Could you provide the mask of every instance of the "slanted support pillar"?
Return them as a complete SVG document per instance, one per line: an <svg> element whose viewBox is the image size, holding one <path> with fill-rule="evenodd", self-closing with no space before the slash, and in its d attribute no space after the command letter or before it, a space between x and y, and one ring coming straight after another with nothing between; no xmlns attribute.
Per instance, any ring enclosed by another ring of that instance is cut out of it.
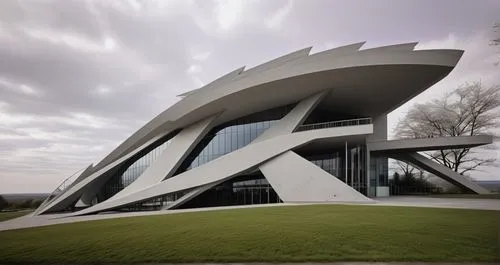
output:
<svg viewBox="0 0 500 265"><path fill-rule="evenodd" d="M348 152L347 144L347 140L345 143L345 164L344 162L345 170L345 183L349 185L348 180L348 157L347 150Z"/></svg>

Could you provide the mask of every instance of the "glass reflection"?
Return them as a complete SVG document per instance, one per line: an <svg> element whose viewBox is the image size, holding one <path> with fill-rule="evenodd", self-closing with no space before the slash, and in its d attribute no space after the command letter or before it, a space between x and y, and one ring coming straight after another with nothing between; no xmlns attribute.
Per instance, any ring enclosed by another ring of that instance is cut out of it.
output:
<svg viewBox="0 0 500 265"><path fill-rule="evenodd" d="M237 177L211 188L184 204L179 206L178 209L180 209L226 206L235 205L265 204L272 203L281 203L282 201L269 183L260 172L257 172L252 174Z"/></svg>
<svg viewBox="0 0 500 265"><path fill-rule="evenodd" d="M345 149L346 148L333 150L328 153L309 155L303 156L308 160L329 173L365 195L367 194L366 163L366 147L363 145L357 145L354 147L348 147L346 156Z"/></svg>
<svg viewBox="0 0 500 265"><path fill-rule="evenodd" d="M175 175L207 163L217 158L246 146L283 117L289 112L292 106L287 106L273 109L235 120L224 124L213 129L205 136L181 165Z"/></svg>
<svg viewBox="0 0 500 265"><path fill-rule="evenodd" d="M134 181L150 166L169 144L170 144L171 140L169 140L164 143L158 146L143 156L138 159L129 166L123 171L120 171L108 180L101 191L98 195L98 202L103 201L111 197L129 185Z"/></svg>

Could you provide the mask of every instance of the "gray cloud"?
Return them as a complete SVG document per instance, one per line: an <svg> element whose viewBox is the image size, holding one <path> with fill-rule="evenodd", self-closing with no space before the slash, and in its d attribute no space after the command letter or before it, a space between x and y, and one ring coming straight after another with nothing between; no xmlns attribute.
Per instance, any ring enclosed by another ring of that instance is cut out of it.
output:
<svg viewBox="0 0 500 265"><path fill-rule="evenodd" d="M429 90L431 94L446 90L464 77L479 78L498 83L500 79L488 63L492 52L482 46L487 40L486 33L498 17L500 6L498 1L298 1L221 1L120 1L116 0L100 1L41 0L37 1L0 1L0 113L0 192L31 192L50 191L63 179L91 162L96 162L142 125L176 101L175 95L191 90L241 66L251 67L289 52L310 46L316 51L353 42L368 40L367 47L410 41L422 41L422 47L436 45L448 48L466 48L465 62L456 69L456 74ZM403 108L391 115L392 123L403 112ZM424 95L417 100L429 98Z"/></svg>

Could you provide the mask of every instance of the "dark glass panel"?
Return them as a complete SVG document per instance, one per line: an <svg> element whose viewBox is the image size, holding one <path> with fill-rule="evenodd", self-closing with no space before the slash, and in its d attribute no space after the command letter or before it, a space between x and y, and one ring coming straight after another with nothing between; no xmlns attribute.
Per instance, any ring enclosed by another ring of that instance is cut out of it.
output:
<svg viewBox="0 0 500 265"><path fill-rule="evenodd" d="M183 162L177 171L175 175L209 162L219 157L241 148L249 144L255 139L264 131L284 116L291 110L292 106L288 106L282 107L250 115L218 126L210 131L200 142Z"/></svg>
<svg viewBox="0 0 500 265"><path fill-rule="evenodd" d="M272 187L260 172L257 172L252 174L241 176L235 178L220 184L206 191L184 204L179 206L178 209L225 206L236 205L244 205L270 203L278 203L282 202Z"/></svg>
<svg viewBox="0 0 500 265"><path fill-rule="evenodd" d="M366 148L362 145L358 145L353 148L351 147L347 149L347 157L345 153L345 148L341 149L332 150L328 153L303 155L305 158L319 167L360 192L366 195L368 191L367 189L366 172ZM347 169L346 166L346 156L347 158Z"/></svg>
<svg viewBox="0 0 500 265"><path fill-rule="evenodd" d="M109 198L119 192L138 178L163 151L170 144L171 140L177 132L175 132L156 142L148 149L146 149L133 158L119 170L106 182L101 190L97 195L97 201L100 202Z"/></svg>
<svg viewBox="0 0 500 265"><path fill-rule="evenodd" d="M160 210L164 208L173 203L192 190L184 190L164 195L158 196L139 202L131 204L115 209L117 211L147 211Z"/></svg>

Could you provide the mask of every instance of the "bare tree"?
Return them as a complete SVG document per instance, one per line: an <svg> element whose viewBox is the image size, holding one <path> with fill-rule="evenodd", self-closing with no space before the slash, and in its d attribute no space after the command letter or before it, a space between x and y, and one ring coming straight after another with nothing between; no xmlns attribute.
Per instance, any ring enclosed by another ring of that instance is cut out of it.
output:
<svg viewBox="0 0 500 265"><path fill-rule="evenodd" d="M396 172L401 172L401 175L405 177L417 177L420 179L425 180L430 176L426 176L424 171L421 169L408 163L397 160L394 160L392 164L394 166L390 167Z"/></svg>
<svg viewBox="0 0 500 265"><path fill-rule="evenodd" d="M399 121L395 132L397 138L413 138L453 136L471 136L485 134L493 134L491 130L499 126L499 114L498 110L500 105L500 86L495 86L487 88L483 86L480 82L472 82L460 86L454 91L446 95L442 98L433 100L424 104L416 104L411 108L403 119ZM495 159L478 156L468 148L459 149L443 150L433 152L425 152L429 157L434 160L461 174L474 170L478 170L478 167L494 163Z"/></svg>
<svg viewBox="0 0 500 265"><path fill-rule="evenodd" d="M497 22L493 27L493 35L491 39L491 44L492 46L496 46L500 47L500 22ZM500 63L500 59L499 57L499 61L494 64L498 66Z"/></svg>
<svg viewBox="0 0 500 265"><path fill-rule="evenodd" d="M0 196L0 210L1 210L8 207L9 204L7 200L1 195Z"/></svg>

